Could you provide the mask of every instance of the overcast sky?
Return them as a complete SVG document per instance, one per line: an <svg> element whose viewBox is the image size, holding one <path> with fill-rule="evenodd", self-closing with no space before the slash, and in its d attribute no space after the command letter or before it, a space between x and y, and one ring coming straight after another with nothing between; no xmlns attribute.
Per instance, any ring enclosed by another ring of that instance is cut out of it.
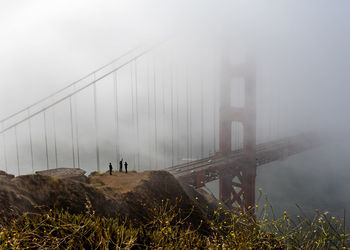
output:
<svg viewBox="0 0 350 250"><path fill-rule="evenodd" d="M32 0L34 1L0 1L0 113L2 117L23 107L88 73L148 39L157 39L157 36L171 17L172 12L166 11L162 0L148 5L146 1L90 1L82 0L70 1L66 0L60 1Z"/></svg>
<svg viewBox="0 0 350 250"><path fill-rule="evenodd" d="M350 52L349 48L350 40L349 29L350 1L219 1L142 1L114 1L68 0L55 1L41 0L20 0L6 1L2 0L0 6L0 118L5 116L68 84L121 54L127 50L145 41L155 41L169 34L178 33L186 29L195 34L204 31L211 33L215 40L217 29L230 30L236 38L247 37L254 42L262 60L263 76L270 82L286 82L286 86L294 86L294 91L302 101L310 101L310 105L319 106L324 101L323 109L336 114L335 109L345 110L348 106Z"/></svg>

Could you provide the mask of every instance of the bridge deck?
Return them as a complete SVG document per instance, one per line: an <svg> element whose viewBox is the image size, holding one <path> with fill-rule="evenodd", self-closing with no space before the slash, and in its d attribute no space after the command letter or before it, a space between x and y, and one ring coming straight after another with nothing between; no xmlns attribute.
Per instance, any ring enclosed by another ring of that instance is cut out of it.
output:
<svg viewBox="0 0 350 250"><path fill-rule="evenodd" d="M263 165L278 160L282 160L292 155L294 155L321 145L321 139L310 132L309 134L303 134L278 140L260 144L257 145L256 150L256 162L257 166ZM244 166L245 162L242 150L235 150L231 154L223 156L218 154L213 156L199 160L170 167L165 169L177 178L188 178L193 176L197 173L203 172L207 176L206 180L209 181L214 180L218 178L218 171L226 170L229 168L240 166Z"/></svg>

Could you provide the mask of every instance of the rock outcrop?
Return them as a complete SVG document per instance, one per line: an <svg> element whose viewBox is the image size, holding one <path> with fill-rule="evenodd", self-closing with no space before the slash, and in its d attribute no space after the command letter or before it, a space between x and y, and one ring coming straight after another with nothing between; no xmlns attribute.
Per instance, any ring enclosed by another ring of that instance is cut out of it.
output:
<svg viewBox="0 0 350 250"><path fill-rule="evenodd" d="M91 212L93 211L98 215L109 217L124 217L141 224L146 222L156 216L155 209L165 206L171 206L176 205L180 210L179 218L189 217L190 222L197 226L204 221L205 224L203 205L199 205L199 199L186 195L189 193L197 195L197 193L185 192L181 185L172 175L165 171L148 171L141 173L124 173L114 172L113 175L96 173L88 177L81 178L84 174L79 170L65 170L39 172L33 175L27 175L15 177L2 172L0 174L0 216L14 216L19 215L25 212L37 212L43 209L47 209L54 208L67 210L73 213ZM200 198L204 202L205 198Z"/></svg>

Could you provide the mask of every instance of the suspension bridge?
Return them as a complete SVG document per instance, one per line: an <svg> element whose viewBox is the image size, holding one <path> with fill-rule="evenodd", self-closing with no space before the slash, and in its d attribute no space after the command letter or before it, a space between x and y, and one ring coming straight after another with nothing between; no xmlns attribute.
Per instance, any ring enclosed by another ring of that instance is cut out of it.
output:
<svg viewBox="0 0 350 250"><path fill-rule="evenodd" d="M237 55L226 50L224 54L220 49L200 49L192 54L184 53L163 44L155 46L141 46L130 51L73 83L0 121L2 142L1 169L17 175L32 173L39 170L66 167L81 168L88 171L104 171L109 161L116 165L121 158L129 162L130 168L137 171L165 169L182 181L196 187L202 187L208 182L219 180L220 199L230 207L238 205L244 208L254 207L256 167L314 148L322 142L315 134L295 129L290 119L283 118L282 115L288 116L288 112L282 112L277 93L273 93L270 86L259 82L254 57L246 53L235 62L230 58Z"/></svg>

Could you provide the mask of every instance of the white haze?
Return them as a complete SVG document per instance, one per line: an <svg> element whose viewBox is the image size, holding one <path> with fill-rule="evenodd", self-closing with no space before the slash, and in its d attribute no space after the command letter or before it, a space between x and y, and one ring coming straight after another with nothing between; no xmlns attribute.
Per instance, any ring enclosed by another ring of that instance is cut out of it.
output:
<svg viewBox="0 0 350 250"><path fill-rule="evenodd" d="M153 42L174 36L201 46L208 43L219 44L228 38L234 47L244 46L255 49L257 64L258 89L278 102L278 107L267 104L266 108L286 118L285 123L305 130L319 130L343 139L342 143L330 148L324 148L289 159L284 162L271 163L258 171L257 184L265 187L275 203L280 203L287 206L294 202L307 202L311 196L320 197L325 208L336 202L343 207L350 207L350 202L346 195L350 190L346 176L350 177L349 158L350 150L346 142L350 137L349 125L350 61L350 31L349 27L350 1L195 1L92 1L80 0L72 1L25 0L21 1L0 1L0 118L3 118L83 76L128 50L145 42ZM319 206L320 202L315 201L310 207ZM235 50L237 54L231 53L233 60L240 51ZM310 182L318 183L310 189ZM296 185L304 188L294 190ZM326 191L319 187L327 186ZM282 197L293 199L286 201ZM300 178L302 172L305 178ZM303 191L309 195L303 196Z"/></svg>
<svg viewBox="0 0 350 250"><path fill-rule="evenodd" d="M317 118L324 118L323 121L338 127L343 123L342 110L347 108L347 101L350 53L348 47L350 39L347 19L350 4L345 1L285 1L281 2L247 1L224 1L220 3L215 1L112 1L1 1L0 6L0 115L4 117L77 79L144 41L156 41L170 34L203 33L209 34L208 39L221 39L223 33L229 33L233 40L242 40L254 44L259 58L261 76L281 90L282 99L297 100L298 109L310 109L315 116L318 111Z"/></svg>

